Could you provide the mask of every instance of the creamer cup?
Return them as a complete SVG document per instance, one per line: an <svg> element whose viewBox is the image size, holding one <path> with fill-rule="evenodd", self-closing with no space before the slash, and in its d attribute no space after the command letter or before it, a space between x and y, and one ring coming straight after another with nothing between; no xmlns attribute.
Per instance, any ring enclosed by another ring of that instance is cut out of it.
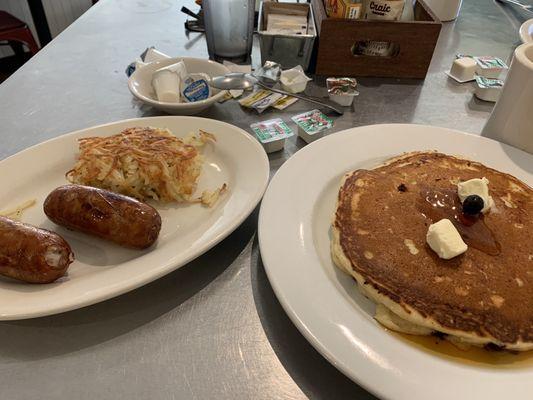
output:
<svg viewBox="0 0 533 400"><path fill-rule="evenodd" d="M186 68L184 62L179 62L155 71L152 77L152 85L155 91L158 100L162 102L179 103L180 101L180 91L181 81L187 74Z"/></svg>
<svg viewBox="0 0 533 400"><path fill-rule="evenodd" d="M191 73L186 76L183 81L181 87L181 93L182 99L186 102L194 102L198 101L205 100L211 96L211 89L208 83L210 79L209 75L204 73Z"/></svg>

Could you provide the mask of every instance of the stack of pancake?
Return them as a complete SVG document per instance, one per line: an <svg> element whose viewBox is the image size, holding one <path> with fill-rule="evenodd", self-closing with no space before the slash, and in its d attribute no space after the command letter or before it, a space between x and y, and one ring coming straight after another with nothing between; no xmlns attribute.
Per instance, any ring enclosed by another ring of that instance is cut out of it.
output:
<svg viewBox="0 0 533 400"><path fill-rule="evenodd" d="M487 167L479 163L433 152L415 152L393 159L373 170L356 170L345 175L339 191L337 206L332 227L331 251L335 264L354 278L365 295L377 303L376 319L388 328L401 332L420 335L439 334L460 345L469 344L523 351L533 349L533 223L533 190L526 184L512 176ZM450 260L440 259L425 242L428 226L442 218L450 218L469 247L465 253ZM496 203L489 212L474 219L464 219L457 193L457 182L484 177L488 178L490 194Z"/></svg>

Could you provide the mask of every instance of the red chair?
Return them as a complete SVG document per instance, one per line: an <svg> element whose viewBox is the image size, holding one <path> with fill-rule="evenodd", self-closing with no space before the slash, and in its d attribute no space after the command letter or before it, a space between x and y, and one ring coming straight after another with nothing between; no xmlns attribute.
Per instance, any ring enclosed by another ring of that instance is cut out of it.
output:
<svg viewBox="0 0 533 400"><path fill-rule="evenodd" d="M0 11L0 41L7 41L7 44L11 46L16 54L20 53L21 48L21 44L24 44L28 47L31 54L35 55L39 49L39 48L27 24L10 14L4 11Z"/></svg>

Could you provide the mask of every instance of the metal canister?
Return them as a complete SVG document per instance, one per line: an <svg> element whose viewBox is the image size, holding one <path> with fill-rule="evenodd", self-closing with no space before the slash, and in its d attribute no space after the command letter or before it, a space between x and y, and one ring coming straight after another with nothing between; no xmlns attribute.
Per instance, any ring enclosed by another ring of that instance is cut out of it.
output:
<svg viewBox="0 0 533 400"><path fill-rule="evenodd" d="M311 4L305 3L283 3L262 1L260 6L258 27L261 55L261 65L268 61L273 61L279 63L283 69L288 69L300 65L306 70L309 66L314 43L316 36L316 28ZM307 19L307 24L305 33L299 34L286 34L274 33L267 31L267 21L270 14L293 15L306 15Z"/></svg>

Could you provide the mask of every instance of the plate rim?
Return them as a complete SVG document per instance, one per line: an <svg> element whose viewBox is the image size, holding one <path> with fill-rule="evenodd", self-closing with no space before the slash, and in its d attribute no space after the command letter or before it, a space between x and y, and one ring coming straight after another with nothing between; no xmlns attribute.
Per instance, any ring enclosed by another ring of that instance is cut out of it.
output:
<svg viewBox="0 0 533 400"><path fill-rule="evenodd" d="M406 128L415 126L419 128L429 129L472 137L478 140L496 143L506 149L511 149L533 159L533 155L509 145L477 134L469 133L450 128L420 124L391 123L393 124L377 124L355 127L346 129L320 139L301 150L283 164L271 180L263 199L259 213L258 224L258 239L261 258L266 273L273 290L283 309L293 323L310 344L330 363L342 373L357 384L369 392L380 398L393 400L397 398L406 398L393 396L390 389L385 389L389 382L384 382L380 385L373 381L366 381L357 376L347 363L343 360L338 359L313 331L312 324L302 318L303 313L296 309L290 302L289 296L281 287L280 281L276 280L274 269L269 267L269 261L264 249L265 236L264 232L266 207L268 207L270 193L284 172L290 168L309 152L311 148L316 148L327 141L338 135L356 135L359 130L380 128L384 129L391 128ZM409 398L424 399L423 394L420 398L413 393ZM364 362L360 358L358 362Z"/></svg>
<svg viewBox="0 0 533 400"><path fill-rule="evenodd" d="M22 313L0 313L0 321L6 321L19 320L42 317L59 314L93 305L121 295L150 283L182 267L207 252L235 231L253 211L261 200L268 185L270 172L268 156L259 142L243 129L229 123L209 118L194 116L183 116L169 115L163 116L144 117L124 119L92 126L65 133L33 145L5 158L0 161L0 168L3 163L16 157L23 153L30 152L39 147L48 145L52 142L61 140L78 135L84 131L105 128L116 125L125 124L149 124L152 120L160 121L180 119L197 120L208 120L230 128L256 149L258 157L256 166L262 170L262 181L258 183L256 195L251 200L236 216L232 222L214 236L211 240L207 241L195 252L178 262L174 260L175 256L162 262L158 273L141 275L135 280L117 290L107 290L103 293L87 298L77 299L65 305L58 305L43 311L30 311Z"/></svg>

